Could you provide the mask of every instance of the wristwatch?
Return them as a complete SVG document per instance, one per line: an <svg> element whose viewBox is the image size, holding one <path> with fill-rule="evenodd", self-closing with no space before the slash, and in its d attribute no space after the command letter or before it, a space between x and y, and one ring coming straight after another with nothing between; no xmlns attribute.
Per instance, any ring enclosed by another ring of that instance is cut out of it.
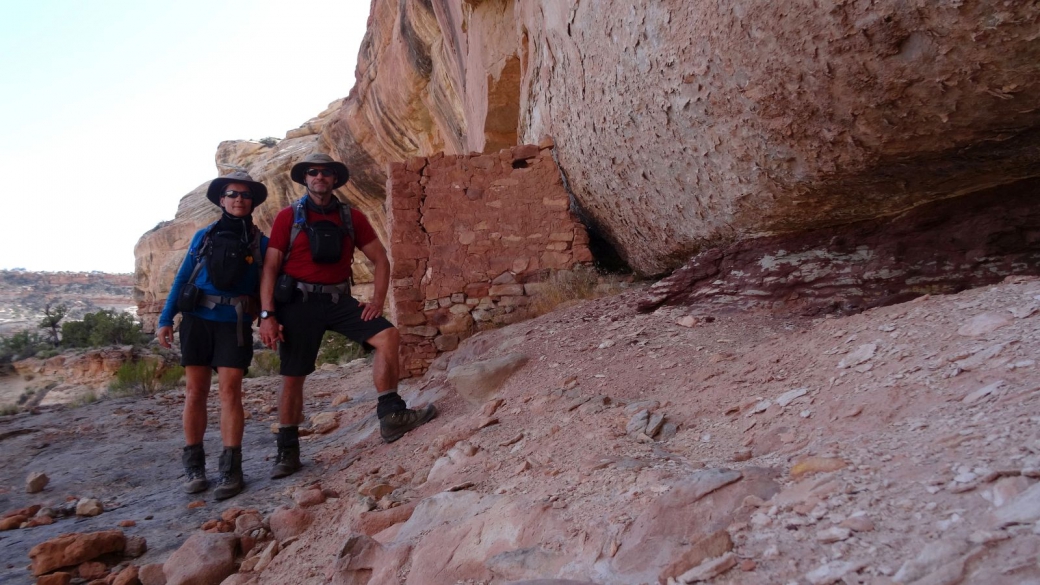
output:
<svg viewBox="0 0 1040 585"><path fill-rule="evenodd" d="M266 319L270 317L274 317L275 316L273 311L263 310L260 313L260 318L262 319Z"/></svg>

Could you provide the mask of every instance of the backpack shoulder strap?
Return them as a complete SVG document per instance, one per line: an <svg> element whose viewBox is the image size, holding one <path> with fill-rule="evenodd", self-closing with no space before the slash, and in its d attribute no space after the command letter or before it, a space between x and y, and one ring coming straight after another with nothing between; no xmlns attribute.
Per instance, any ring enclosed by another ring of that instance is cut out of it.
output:
<svg viewBox="0 0 1040 585"><path fill-rule="evenodd" d="M349 203L345 201L341 201L339 206L341 221L341 229L350 237L351 241L356 243L351 211L351 207Z"/></svg>
<svg viewBox="0 0 1040 585"><path fill-rule="evenodd" d="M262 272L264 258L263 257L261 247L262 232L254 225L252 228L252 239L250 244L251 252L258 269Z"/></svg>
<svg viewBox="0 0 1040 585"><path fill-rule="evenodd" d="M289 242L285 254L285 258L288 258L290 252L295 241L302 230L306 227L307 223L305 208L307 197L306 195L293 203L293 221L290 233Z"/></svg>
<svg viewBox="0 0 1040 585"><path fill-rule="evenodd" d="M218 222L214 221L205 228L205 233L195 254L196 264L189 278L188 283L193 284L205 262L206 257L205 252L210 245L211 241L211 236Z"/></svg>

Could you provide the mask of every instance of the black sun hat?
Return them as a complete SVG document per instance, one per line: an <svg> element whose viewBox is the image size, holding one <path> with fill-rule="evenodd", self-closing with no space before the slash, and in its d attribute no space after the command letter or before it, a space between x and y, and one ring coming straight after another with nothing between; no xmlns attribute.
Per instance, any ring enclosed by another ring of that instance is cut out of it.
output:
<svg viewBox="0 0 1040 585"><path fill-rule="evenodd" d="M301 162L297 163L291 168L290 175L292 180L300 184L306 185L305 178L306 171L313 165L319 165L327 167L333 170L337 176L337 180L332 189L339 188L347 182L349 178L349 171L346 165L340 162L334 161L329 155L322 153L313 153L306 156Z"/></svg>
<svg viewBox="0 0 1040 585"><path fill-rule="evenodd" d="M249 174L243 171L235 171L231 173L213 180L210 184L207 190L207 197L210 201L219 206L219 201L224 192L227 185L233 183L240 183L248 186L252 195L252 203L254 209L266 200L267 196L267 189L262 183L253 180Z"/></svg>

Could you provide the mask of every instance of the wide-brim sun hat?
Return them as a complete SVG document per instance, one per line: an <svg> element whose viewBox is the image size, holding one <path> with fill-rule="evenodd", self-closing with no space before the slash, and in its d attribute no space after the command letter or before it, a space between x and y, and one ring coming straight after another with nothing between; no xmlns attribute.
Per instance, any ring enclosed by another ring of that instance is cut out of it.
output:
<svg viewBox="0 0 1040 585"><path fill-rule="evenodd" d="M207 190L207 198L216 205L220 205L219 200L226 190L226 186L232 183L240 183L248 186L252 196L252 205L254 209L265 201L268 195L267 189L262 183L253 180L249 174L243 171L235 171L231 173L213 180L210 184Z"/></svg>
<svg viewBox="0 0 1040 585"><path fill-rule="evenodd" d="M339 188L347 182L349 178L349 171L346 165L340 162L333 160L329 155L322 153L313 153L306 156L301 162L297 163L291 168L290 175L292 180L300 184L306 185L305 178L306 171L312 166L319 165L332 169L336 173L337 179L332 189Z"/></svg>

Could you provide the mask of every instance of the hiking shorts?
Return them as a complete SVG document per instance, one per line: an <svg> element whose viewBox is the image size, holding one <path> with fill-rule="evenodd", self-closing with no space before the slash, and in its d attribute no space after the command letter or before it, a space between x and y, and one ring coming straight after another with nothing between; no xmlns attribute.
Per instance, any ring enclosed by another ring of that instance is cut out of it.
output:
<svg viewBox="0 0 1040 585"><path fill-rule="evenodd" d="M242 347L238 346L237 323L207 320L191 314L183 314L180 327L181 359L181 366L208 366L213 368L226 367L247 370L252 360L253 354L251 321L242 322L243 338L247 343Z"/></svg>
<svg viewBox="0 0 1040 585"><path fill-rule="evenodd" d="M368 321L361 320L362 308L356 299L348 295L340 295L338 303L333 303L331 295L326 293L309 293L305 302L301 291L296 290L292 302L279 304L277 308L277 317L283 328L284 341L280 345L280 374L286 376L307 376L315 370L315 363L325 331L335 331L371 350L366 341L375 335L394 326L382 316Z"/></svg>

